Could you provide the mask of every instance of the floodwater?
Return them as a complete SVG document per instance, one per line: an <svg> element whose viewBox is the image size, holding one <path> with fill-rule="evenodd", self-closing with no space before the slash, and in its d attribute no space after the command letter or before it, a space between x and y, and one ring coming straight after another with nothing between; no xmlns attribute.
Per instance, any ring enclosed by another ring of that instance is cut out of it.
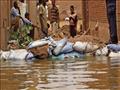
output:
<svg viewBox="0 0 120 90"><path fill-rule="evenodd" d="M84 57L79 59L75 59L55 60L43 60L31 61L17 60L1 61L0 64L0 82L1 88L0 90L120 90L120 58L112 58L112 59L105 57Z"/></svg>

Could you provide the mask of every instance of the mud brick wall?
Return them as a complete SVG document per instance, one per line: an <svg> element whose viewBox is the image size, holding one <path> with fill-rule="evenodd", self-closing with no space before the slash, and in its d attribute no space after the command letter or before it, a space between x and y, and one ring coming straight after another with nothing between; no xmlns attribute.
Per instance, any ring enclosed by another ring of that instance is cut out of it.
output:
<svg viewBox="0 0 120 90"><path fill-rule="evenodd" d="M89 16L89 27L93 30L97 21L99 22L99 37L107 41L109 38L108 26L109 27L108 25L106 11L106 5L105 0L88 0L88 4ZM118 26L117 24L118 28L118 36L120 41L120 0L117 0L117 22Z"/></svg>
<svg viewBox="0 0 120 90"><path fill-rule="evenodd" d="M73 5L74 5L76 11L80 19L82 16L82 0L56 0L56 3L59 8L60 18L61 20L65 20L63 19L67 16L67 12L68 14L70 10L70 6Z"/></svg>

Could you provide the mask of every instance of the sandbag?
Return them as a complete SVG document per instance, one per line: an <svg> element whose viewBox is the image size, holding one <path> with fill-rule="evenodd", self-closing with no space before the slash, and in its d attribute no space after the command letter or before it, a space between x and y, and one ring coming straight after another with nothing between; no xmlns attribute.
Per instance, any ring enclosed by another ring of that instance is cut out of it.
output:
<svg viewBox="0 0 120 90"><path fill-rule="evenodd" d="M54 56L55 55L59 55L61 51L66 44L67 42L67 38L65 38L57 42L57 45L53 51Z"/></svg>
<svg viewBox="0 0 120 90"><path fill-rule="evenodd" d="M108 48L106 47L104 47L99 49L95 52L95 56L106 56L108 53Z"/></svg>
<svg viewBox="0 0 120 90"><path fill-rule="evenodd" d="M10 54L10 51L0 51L0 60L4 59L7 60Z"/></svg>
<svg viewBox="0 0 120 90"><path fill-rule="evenodd" d="M116 52L120 51L120 44L110 44L106 46L108 47L108 49L113 51Z"/></svg>
<svg viewBox="0 0 120 90"><path fill-rule="evenodd" d="M73 43L67 42L67 43L62 49L60 53L63 54L68 53L73 51Z"/></svg>
<svg viewBox="0 0 120 90"><path fill-rule="evenodd" d="M49 47L47 43L46 45L36 47L29 49L31 53L32 52L35 57L39 59L42 59L50 57L49 56L48 49Z"/></svg>
<svg viewBox="0 0 120 90"><path fill-rule="evenodd" d="M47 42L49 41L43 40L37 40L32 42L28 45L28 49L34 48L35 47L42 46L49 43Z"/></svg>
<svg viewBox="0 0 120 90"><path fill-rule="evenodd" d="M77 42L73 45L73 49L76 51L81 52L87 52L85 53L90 52L91 52L97 49L98 47L98 46L91 43L85 42Z"/></svg>
<svg viewBox="0 0 120 90"><path fill-rule="evenodd" d="M27 54L28 54L27 50L23 49L16 49L18 50L13 50L2 52L1 57L0 55L0 59L11 60L24 60Z"/></svg>
<svg viewBox="0 0 120 90"><path fill-rule="evenodd" d="M120 51L118 52L114 53L116 52L110 52L109 57L113 58L116 57L120 57Z"/></svg>

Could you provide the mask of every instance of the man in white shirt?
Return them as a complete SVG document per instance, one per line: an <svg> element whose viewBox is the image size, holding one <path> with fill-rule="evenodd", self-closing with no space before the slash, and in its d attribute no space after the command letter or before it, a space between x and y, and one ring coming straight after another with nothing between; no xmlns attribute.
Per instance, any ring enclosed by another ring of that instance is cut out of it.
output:
<svg viewBox="0 0 120 90"><path fill-rule="evenodd" d="M18 5L20 8L21 15L23 18L27 10L27 6L25 2L25 0L20 0L18 1Z"/></svg>

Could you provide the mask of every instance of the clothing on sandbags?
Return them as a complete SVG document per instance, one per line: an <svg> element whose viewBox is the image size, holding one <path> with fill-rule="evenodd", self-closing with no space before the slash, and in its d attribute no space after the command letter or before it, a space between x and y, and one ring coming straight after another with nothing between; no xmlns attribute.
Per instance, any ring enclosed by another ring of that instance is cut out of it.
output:
<svg viewBox="0 0 120 90"><path fill-rule="evenodd" d="M106 47L102 47L104 48L101 48L97 50L96 49L95 56L106 56L108 53L108 48Z"/></svg>
<svg viewBox="0 0 120 90"><path fill-rule="evenodd" d="M60 53L63 54L68 53L73 51L73 43L67 42L67 43L62 49Z"/></svg>
<svg viewBox="0 0 120 90"><path fill-rule="evenodd" d="M85 52L86 53L91 52L99 48L98 47L98 46L88 42L77 42L73 45L73 49L78 52Z"/></svg>
<svg viewBox="0 0 120 90"><path fill-rule="evenodd" d="M34 55L32 54L34 53L29 52L28 53L25 58L25 60L35 60L36 59Z"/></svg>
<svg viewBox="0 0 120 90"><path fill-rule="evenodd" d="M114 52L116 52L120 51L120 44L110 44L106 46L108 47L108 49Z"/></svg>
<svg viewBox="0 0 120 90"><path fill-rule="evenodd" d="M67 38L65 38L61 40L56 42L56 46L57 45L52 52L54 56L55 55L59 55L61 51L66 44L67 42Z"/></svg>

